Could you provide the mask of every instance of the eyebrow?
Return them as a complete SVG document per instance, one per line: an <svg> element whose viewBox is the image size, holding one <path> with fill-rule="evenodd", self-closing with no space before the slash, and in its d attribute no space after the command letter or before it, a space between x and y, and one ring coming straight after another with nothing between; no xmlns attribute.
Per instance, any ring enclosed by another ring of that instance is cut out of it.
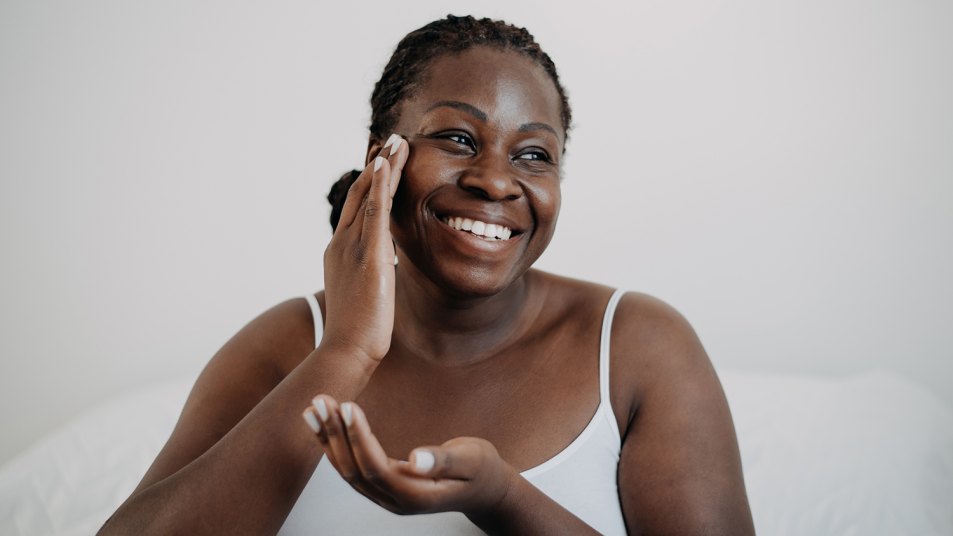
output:
<svg viewBox="0 0 953 536"><path fill-rule="evenodd" d="M488 119L486 113L472 105L458 101L447 100L443 101L439 101L426 110L428 112L440 107L448 107L460 110L466 112L485 123Z"/></svg>
<svg viewBox="0 0 953 536"><path fill-rule="evenodd" d="M558 140L559 137L555 129L546 123L535 122L521 125L518 130L521 132L526 132L540 130L545 130L551 132Z"/></svg>
<svg viewBox="0 0 953 536"><path fill-rule="evenodd" d="M486 113L472 105L463 102L450 100L444 100L436 103L426 110L427 113L437 108L443 107L447 107L463 111L484 122L488 122L488 117ZM521 132L528 132L540 130L550 131L558 140L559 136L555 129L546 123L536 122L522 124L517 130Z"/></svg>

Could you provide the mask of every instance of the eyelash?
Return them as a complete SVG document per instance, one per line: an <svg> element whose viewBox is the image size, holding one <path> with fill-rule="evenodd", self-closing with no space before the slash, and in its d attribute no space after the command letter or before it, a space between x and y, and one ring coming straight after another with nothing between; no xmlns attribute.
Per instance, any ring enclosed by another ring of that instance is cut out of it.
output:
<svg viewBox="0 0 953 536"><path fill-rule="evenodd" d="M541 150L531 150L517 155L517 160L525 160L535 162L539 162L552 163L552 161L547 153ZM465 145L472 150L475 150L475 144L469 135L460 133L452 133L443 137L458 144ZM529 159L522 158L522 156L532 155L536 157Z"/></svg>

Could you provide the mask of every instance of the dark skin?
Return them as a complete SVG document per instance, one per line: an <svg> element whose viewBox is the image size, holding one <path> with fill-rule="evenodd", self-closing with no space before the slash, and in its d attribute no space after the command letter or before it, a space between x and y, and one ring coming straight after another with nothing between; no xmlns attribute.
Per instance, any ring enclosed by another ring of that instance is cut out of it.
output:
<svg viewBox="0 0 953 536"><path fill-rule="evenodd" d="M270 533L278 530L323 454L359 492L390 510L406 513L458 510L492 534L587 534L595 531L518 475L559 453L585 428L599 404L598 329L611 289L530 269L552 238L559 209L559 183L564 140L558 94L544 70L520 54L478 47L433 61L421 90L401 104L397 133L404 138L395 151L382 140L370 140L365 171L351 189L340 223L325 256L326 290L317 295L326 321L322 344L315 350L310 310L302 299L286 301L257 317L219 351L196 382L176 429L134 493L104 526L101 533ZM618 480L621 504L629 534L753 534L734 429L720 383L694 331L676 311L651 297L630 292L621 301L612 327L611 402L623 441ZM503 224L512 230L511 238L490 243L448 226L443 219L456 216ZM310 402L316 393L329 412L317 435L302 422L298 408L317 414ZM413 468L422 449L435 456L435 467L421 472ZM374 159L385 158L375 172Z"/></svg>

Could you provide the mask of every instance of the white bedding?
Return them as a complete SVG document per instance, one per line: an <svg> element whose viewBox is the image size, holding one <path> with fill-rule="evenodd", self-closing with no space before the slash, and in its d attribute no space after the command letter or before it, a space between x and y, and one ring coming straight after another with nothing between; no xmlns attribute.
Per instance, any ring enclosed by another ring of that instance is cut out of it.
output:
<svg viewBox="0 0 953 536"><path fill-rule="evenodd" d="M828 379L733 372L720 373L731 406L740 442L748 493L759 535L953 535L953 412L919 385L882 371L844 379ZM0 468L0 535L91 535L133 489L171 431L193 380L183 379L117 399L81 415Z"/></svg>

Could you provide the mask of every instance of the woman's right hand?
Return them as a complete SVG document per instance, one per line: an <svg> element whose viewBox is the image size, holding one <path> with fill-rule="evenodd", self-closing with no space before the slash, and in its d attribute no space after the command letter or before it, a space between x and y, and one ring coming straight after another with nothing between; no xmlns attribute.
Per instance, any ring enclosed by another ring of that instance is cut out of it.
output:
<svg viewBox="0 0 953 536"><path fill-rule="evenodd" d="M322 346L354 354L367 360L366 366L375 367L388 351L393 333L395 302L395 250L390 230L390 217L393 197L398 185L403 167L409 155L409 147L406 141L395 133L369 163L350 188L336 229L324 255L325 297L327 316Z"/></svg>

